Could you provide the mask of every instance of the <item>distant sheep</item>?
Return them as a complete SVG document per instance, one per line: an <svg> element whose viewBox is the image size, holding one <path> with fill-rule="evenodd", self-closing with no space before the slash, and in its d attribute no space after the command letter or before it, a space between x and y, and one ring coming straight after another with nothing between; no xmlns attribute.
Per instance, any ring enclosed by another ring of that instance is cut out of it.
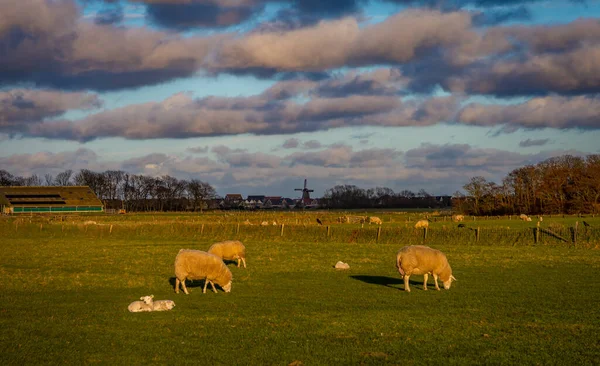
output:
<svg viewBox="0 0 600 366"><path fill-rule="evenodd" d="M424 290L427 290L427 286L428 274L432 274L434 278L436 290L440 290L438 283L438 277L441 279L446 290L450 289L452 281L456 280L452 274L452 270L445 255L441 251L425 246L418 245L414 246L408 246L404 247L398 251L396 261L396 266L400 274L404 280L404 287L405 291L410 292L409 281L409 277L414 274L420 275L424 275Z"/></svg>
<svg viewBox="0 0 600 366"><path fill-rule="evenodd" d="M456 222L460 222L464 220L464 215L453 215L452 218L453 221Z"/></svg>
<svg viewBox="0 0 600 366"><path fill-rule="evenodd" d="M531 221L533 220L525 214L521 214L519 217L521 220L530 222Z"/></svg>
<svg viewBox="0 0 600 366"><path fill-rule="evenodd" d="M369 224L375 224L382 225L382 220L378 217L373 217L373 216L368 218L369 222Z"/></svg>
<svg viewBox="0 0 600 366"><path fill-rule="evenodd" d="M429 221L427 220L420 220L418 221L417 221L414 227L417 229L426 228L428 228L429 224Z"/></svg>
<svg viewBox="0 0 600 366"><path fill-rule="evenodd" d="M206 293L207 284L210 283L214 292L217 292L213 282L217 283L225 292L230 292L232 283L232 274L220 257L203 251L181 249L175 259L175 273L176 279L175 288L175 292L179 294L179 288L180 284L183 289L185 294L189 294L185 284L185 280L205 280L203 293Z"/></svg>
<svg viewBox="0 0 600 366"><path fill-rule="evenodd" d="M129 312L148 312L153 311L153 299L154 295L150 295L148 296L139 297L141 301L135 301L131 303L128 307Z"/></svg>
<svg viewBox="0 0 600 366"><path fill-rule="evenodd" d="M245 220L244 223L244 225L248 225L251 226L253 225L249 220Z"/></svg>
<svg viewBox="0 0 600 366"><path fill-rule="evenodd" d="M97 222L89 220L88 220L84 222L83 225L97 225Z"/></svg>
<svg viewBox="0 0 600 366"><path fill-rule="evenodd" d="M243 263L245 269L246 267L246 249L241 241L233 240L224 241L215 243L209 248L207 252L215 255L219 257L224 260L233 261L237 261L237 267L240 268L240 259Z"/></svg>
<svg viewBox="0 0 600 366"><path fill-rule="evenodd" d="M261 222L261 226L267 226L270 224L266 221L262 221L264 222Z"/></svg>

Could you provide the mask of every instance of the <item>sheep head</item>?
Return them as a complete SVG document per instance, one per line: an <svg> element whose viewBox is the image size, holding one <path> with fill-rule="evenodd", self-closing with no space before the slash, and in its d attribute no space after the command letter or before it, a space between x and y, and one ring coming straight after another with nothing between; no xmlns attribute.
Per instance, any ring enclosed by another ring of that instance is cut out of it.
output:
<svg viewBox="0 0 600 366"><path fill-rule="evenodd" d="M223 289L226 293L231 292L232 281L229 281L226 285L222 286Z"/></svg>
<svg viewBox="0 0 600 366"><path fill-rule="evenodd" d="M444 281L443 282L444 288L447 290L449 290L451 286L452 281L456 281L456 279L455 277L451 275L448 280Z"/></svg>

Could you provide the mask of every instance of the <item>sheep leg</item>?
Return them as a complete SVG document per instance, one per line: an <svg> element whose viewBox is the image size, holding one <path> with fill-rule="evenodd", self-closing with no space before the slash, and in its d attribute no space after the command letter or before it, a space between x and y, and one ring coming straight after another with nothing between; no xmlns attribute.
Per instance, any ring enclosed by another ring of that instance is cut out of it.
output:
<svg viewBox="0 0 600 366"><path fill-rule="evenodd" d="M179 293L180 281L177 277L176 279L175 289L175 293L179 294L177 293Z"/></svg>
<svg viewBox="0 0 600 366"><path fill-rule="evenodd" d="M424 284L423 286L425 291L427 291L427 285L428 277L428 273L425 273L424 276Z"/></svg>
<svg viewBox="0 0 600 366"><path fill-rule="evenodd" d="M182 282L181 280L182 289L183 287L184 292L186 295L189 294L189 293L185 284L185 278Z"/></svg>
<svg viewBox="0 0 600 366"><path fill-rule="evenodd" d="M406 274L404 276L404 283L405 291L409 292L411 291L409 285L409 279L410 275Z"/></svg>
<svg viewBox="0 0 600 366"><path fill-rule="evenodd" d="M209 281L206 279L205 280L203 291L203 293L206 293L206 288Z"/></svg>
<svg viewBox="0 0 600 366"><path fill-rule="evenodd" d="M243 263L245 269L246 267L246 263L245 258L241 258L241 259Z"/></svg>
<svg viewBox="0 0 600 366"><path fill-rule="evenodd" d="M211 285L214 292L217 293L217 291L212 281L209 281Z"/></svg>
<svg viewBox="0 0 600 366"><path fill-rule="evenodd" d="M435 284L435 287L437 291L441 291L440 290L438 283L438 275L434 273L433 275Z"/></svg>
<svg viewBox="0 0 600 366"><path fill-rule="evenodd" d="M237 261L237 268L240 268L240 259L238 256Z"/></svg>

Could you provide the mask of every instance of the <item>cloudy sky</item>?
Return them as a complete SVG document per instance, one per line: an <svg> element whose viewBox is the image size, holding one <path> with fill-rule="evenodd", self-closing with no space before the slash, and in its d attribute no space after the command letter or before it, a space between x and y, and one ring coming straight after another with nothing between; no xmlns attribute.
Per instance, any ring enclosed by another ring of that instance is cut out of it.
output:
<svg viewBox="0 0 600 366"><path fill-rule="evenodd" d="M389 187L395 191L424 189L433 194L452 194L476 175L499 183L512 169L562 154L583 155L600 153L600 4L594 0L60 0L4 0L0 2L0 168L20 176L56 174L68 169L117 170L154 176L169 175L182 179L199 179L211 183L222 196L228 193L280 195L296 198L305 177L317 197L337 184L354 184L362 188Z"/></svg>

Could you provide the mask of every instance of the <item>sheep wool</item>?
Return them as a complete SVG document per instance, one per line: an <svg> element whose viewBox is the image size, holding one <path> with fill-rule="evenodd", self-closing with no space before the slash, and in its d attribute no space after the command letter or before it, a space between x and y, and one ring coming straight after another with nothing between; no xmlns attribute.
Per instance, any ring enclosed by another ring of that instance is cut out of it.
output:
<svg viewBox="0 0 600 366"><path fill-rule="evenodd" d="M208 253L213 254L219 257L224 260L231 261L237 261L237 267L240 268L240 261L242 261L245 269L246 267L246 249L241 241L233 240L224 241L215 243L208 249Z"/></svg>
<svg viewBox="0 0 600 366"><path fill-rule="evenodd" d="M429 224L429 221L427 220L420 220L416 222L415 227L417 229L424 228L428 228Z"/></svg>
<svg viewBox="0 0 600 366"><path fill-rule="evenodd" d="M417 245L413 246L407 246L400 249L397 254L396 262L396 266L400 274L403 278L405 291L410 292L409 281L409 277L413 274L424 275L424 290L427 290L427 286L428 274L432 274L434 278L436 290L440 290L438 283L438 277L441 279L446 290L450 289L452 281L457 279L452 274L452 270L444 253L438 250L426 246Z"/></svg>
<svg viewBox="0 0 600 366"><path fill-rule="evenodd" d="M203 293L206 293L207 284L210 283L214 292L217 292L214 285L215 282L226 292L231 292L232 274L225 264L222 259L215 255L203 251L195 250L181 249L175 259L175 273L176 279L175 288L175 292L179 294L179 288L180 284L183 289L185 294L189 294L185 284L185 280L205 280Z"/></svg>
<svg viewBox="0 0 600 366"><path fill-rule="evenodd" d="M368 220L369 220L369 224L373 224L382 225L382 220L378 217L371 216Z"/></svg>
<svg viewBox="0 0 600 366"><path fill-rule="evenodd" d="M157 300L153 302L153 311L167 311L172 309L175 305L174 301L170 300Z"/></svg>
<svg viewBox="0 0 600 366"><path fill-rule="evenodd" d="M135 301L131 303L128 307L129 312L148 312L153 311L153 295L148 295L150 296L146 296L140 297L140 301Z"/></svg>

